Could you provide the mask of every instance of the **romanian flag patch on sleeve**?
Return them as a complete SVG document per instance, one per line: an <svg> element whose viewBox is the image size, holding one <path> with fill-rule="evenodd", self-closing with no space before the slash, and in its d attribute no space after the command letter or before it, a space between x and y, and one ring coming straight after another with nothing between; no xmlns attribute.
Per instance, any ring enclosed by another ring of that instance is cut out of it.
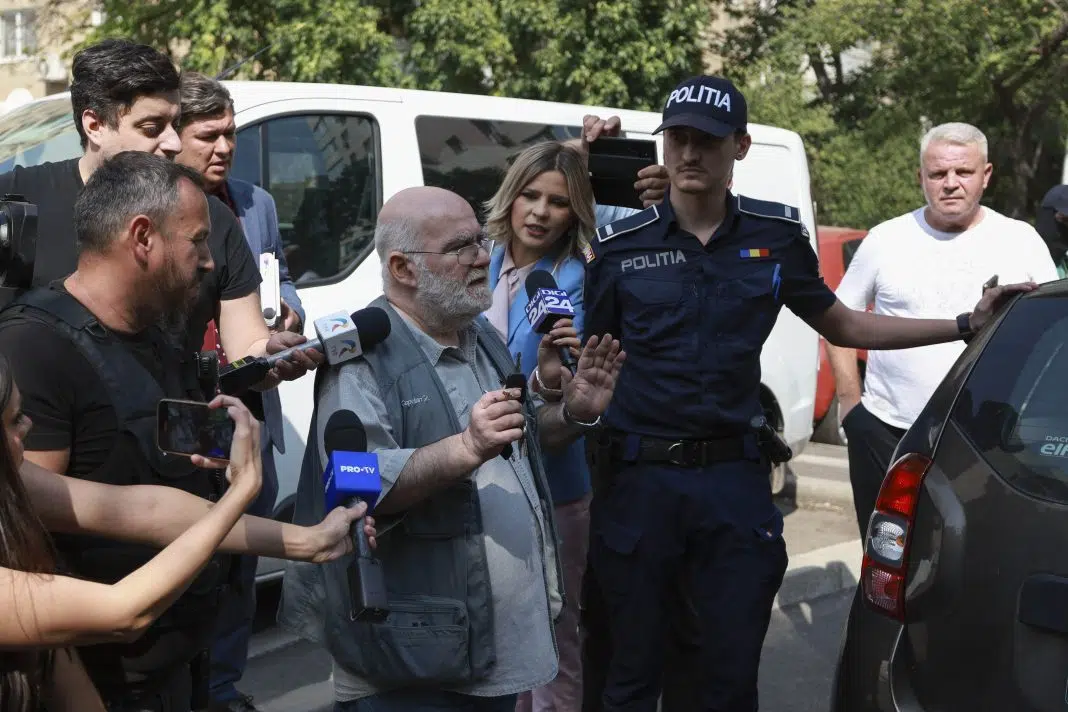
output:
<svg viewBox="0 0 1068 712"><path fill-rule="evenodd" d="M766 248L753 248L749 249L742 249L740 252L741 259L770 257L770 250Z"/></svg>
<svg viewBox="0 0 1068 712"><path fill-rule="evenodd" d="M583 254L586 262L588 264L593 262L595 258L595 255L591 245L589 244L585 244L582 249Z"/></svg>

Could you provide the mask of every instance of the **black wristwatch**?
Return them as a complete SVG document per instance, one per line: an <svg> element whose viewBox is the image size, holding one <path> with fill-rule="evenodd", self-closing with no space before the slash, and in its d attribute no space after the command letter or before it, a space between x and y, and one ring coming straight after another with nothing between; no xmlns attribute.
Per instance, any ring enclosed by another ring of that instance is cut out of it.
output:
<svg viewBox="0 0 1068 712"><path fill-rule="evenodd" d="M975 335L977 333L972 329L970 321L971 312L959 314L956 319L958 330L962 339L965 343L969 343Z"/></svg>

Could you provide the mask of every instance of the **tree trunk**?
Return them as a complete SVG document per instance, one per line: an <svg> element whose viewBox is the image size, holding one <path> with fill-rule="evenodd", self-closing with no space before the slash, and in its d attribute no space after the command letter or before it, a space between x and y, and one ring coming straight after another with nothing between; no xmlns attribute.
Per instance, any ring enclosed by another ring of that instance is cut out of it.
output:
<svg viewBox="0 0 1068 712"><path fill-rule="evenodd" d="M1030 207L1028 199L1028 189L1031 176L1030 156L1034 151L1029 149L1027 137L1019 136L1011 144L1011 155L1007 162L1010 170L1009 181L1009 189L1005 194L1005 206L1007 216L1017 219L1028 221L1034 217L1030 214Z"/></svg>

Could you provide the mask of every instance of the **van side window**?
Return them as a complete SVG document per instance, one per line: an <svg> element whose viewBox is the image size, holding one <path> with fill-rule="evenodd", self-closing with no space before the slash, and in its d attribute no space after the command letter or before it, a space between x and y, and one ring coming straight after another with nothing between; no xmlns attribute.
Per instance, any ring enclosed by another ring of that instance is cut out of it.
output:
<svg viewBox="0 0 1068 712"><path fill-rule="evenodd" d="M415 124L424 185L445 188L457 193L469 201L479 218L485 216L481 204L494 195L513 159L529 146L548 140L565 140L580 137L581 125L552 125L548 124L432 116L417 116Z"/></svg>
<svg viewBox="0 0 1068 712"><path fill-rule="evenodd" d="M0 173L8 172L17 165L33 166L48 162L56 162L82 156L82 150L72 117L70 100L55 99L26 105L9 111L0 118Z"/></svg>
<svg viewBox="0 0 1068 712"><path fill-rule="evenodd" d="M238 133L233 176L262 186L272 195L276 203L283 245L292 279L299 284L333 280L359 262L373 246L374 227L381 201L381 186L378 155L378 128L373 119L363 116L336 114L300 114L270 119L242 128Z"/></svg>
<svg viewBox="0 0 1068 712"><path fill-rule="evenodd" d="M1064 406L1064 394L1068 392L1068 300L1062 297L1019 300L999 327L974 367L954 407L952 419L990 465L1011 486L1032 496L1061 503L1068 503L1068 411Z"/></svg>

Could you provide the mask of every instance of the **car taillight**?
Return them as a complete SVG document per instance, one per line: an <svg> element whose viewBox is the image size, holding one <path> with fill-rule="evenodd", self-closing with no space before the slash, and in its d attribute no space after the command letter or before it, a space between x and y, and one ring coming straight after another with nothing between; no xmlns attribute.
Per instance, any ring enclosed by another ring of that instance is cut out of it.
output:
<svg viewBox="0 0 1068 712"><path fill-rule="evenodd" d="M930 458L917 454L906 454L892 464L884 480L868 527L861 575L865 601L879 612L904 622L905 577L910 539L923 479L931 464Z"/></svg>

